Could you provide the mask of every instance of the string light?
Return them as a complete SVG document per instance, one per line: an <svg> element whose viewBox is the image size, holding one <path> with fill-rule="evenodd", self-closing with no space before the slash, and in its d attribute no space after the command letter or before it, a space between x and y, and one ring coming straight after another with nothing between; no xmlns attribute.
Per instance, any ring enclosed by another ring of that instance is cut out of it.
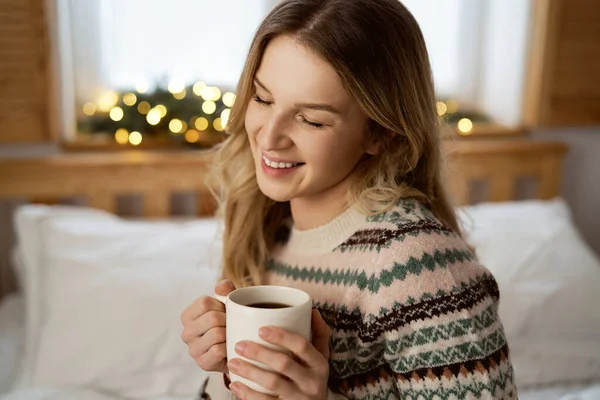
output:
<svg viewBox="0 0 600 400"><path fill-rule="evenodd" d="M167 113L167 109L164 105L160 104L154 107L154 109L158 110L160 113L161 118L163 118L165 117Z"/></svg>
<svg viewBox="0 0 600 400"><path fill-rule="evenodd" d="M227 92L223 95L223 103L228 107L233 107L236 97L235 93Z"/></svg>
<svg viewBox="0 0 600 400"><path fill-rule="evenodd" d="M109 91L105 91L99 98L97 102L98 109L103 112L107 112L117 104L119 97L115 92Z"/></svg>
<svg viewBox="0 0 600 400"><path fill-rule="evenodd" d="M139 82L138 82L135 87L137 92L141 94L147 93L149 86L147 82L143 80Z"/></svg>
<svg viewBox="0 0 600 400"><path fill-rule="evenodd" d="M186 90L184 89L183 91L176 93L173 94L174 98L178 100L180 100L186 97Z"/></svg>
<svg viewBox="0 0 600 400"><path fill-rule="evenodd" d="M200 82L196 82L193 86L193 93L197 96L201 96L202 92L205 86L206 88L206 83L202 81L198 81Z"/></svg>
<svg viewBox="0 0 600 400"><path fill-rule="evenodd" d="M224 130L222 123L221 118L216 118L213 122L213 126L215 129L216 130L220 132Z"/></svg>
<svg viewBox="0 0 600 400"><path fill-rule="evenodd" d="M123 119L124 113L122 108L120 107L113 107L110 111L109 115L110 117L113 121L119 121Z"/></svg>
<svg viewBox="0 0 600 400"><path fill-rule="evenodd" d="M133 93L128 93L123 96L123 103L129 106L133 106L137 101L137 96Z"/></svg>
<svg viewBox="0 0 600 400"><path fill-rule="evenodd" d="M466 135L467 135L472 132L473 125L472 121L467 118L463 118L458 121L458 128L461 134Z"/></svg>
<svg viewBox="0 0 600 400"><path fill-rule="evenodd" d="M221 114L221 118L223 127L226 127L230 117L231 109L228 108L228 109L223 110Z"/></svg>
<svg viewBox="0 0 600 400"><path fill-rule="evenodd" d="M131 145L138 146L142 141L142 136L139 132L135 131L134 131L129 134L129 141Z"/></svg>
<svg viewBox="0 0 600 400"><path fill-rule="evenodd" d="M171 94L175 94L183 92L185 90L185 86L183 82L175 79L170 81L168 85L168 89Z"/></svg>
<svg viewBox="0 0 600 400"><path fill-rule="evenodd" d="M143 101L139 103L137 108L139 113L144 115L146 114L150 111L152 107L151 106L148 102L144 101Z"/></svg>
<svg viewBox="0 0 600 400"><path fill-rule="evenodd" d="M216 103L213 101L205 101L202 106L202 108L203 112L209 115L214 113L216 110Z"/></svg>
<svg viewBox="0 0 600 400"><path fill-rule="evenodd" d="M86 115L91 116L95 114L97 109L97 108L95 104L91 102L86 102L83 107L83 111Z"/></svg>
<svg viewBox="0 0 600 400"><path fill-rule="evenodd" d="M207 119L203 117L200 117L195 120L194 125L198 130L203 131L207 129L209 125L209 123Z"/></svg>
<svg viewBox="0 0 600 400"><path fill-rule="evenodd" d="M119 128L115 133L115 139L117 143L123 145L128 143L129 139L129 132L124 128Z"/></svg>
<svg viewBox="0 0 600 400"><path fill-rule="evenodd" d="M210 86L205 86L201 91L201 96L204 100L209 101L217 101L221 96L221 92L219 88Z"/></svg>
<svg viewBox="0 0 600 400"><path fill-rule="evenodd" d="M174 133L178 133L182 132L183 128L183 122L180 120L176 118L174 119L172 119L169 123L169 127L170 131Z"/></svg>
<svg viewBox="0 0 600 400"><path fill-rule="evenodd" d="M151 125L156 125L160 122L161 118L161 112L155 108L152 108L148 113L146 117L147 122Z"/></svg>
<svg viewBox="0 0 600 400"><path fill-rule="evenodd" d="M190 143L194 143L198 141L200 137L200 133L198 131L194 130L188 130L185 135L185 140Z"/></svg>
<svg viewBox="0 0 600 400"><path fill-rule="evenodd" d="M448 111L448 107L447 106L444 102L440 101L438 101L437 104L437 112L439 116L443 116Z"/></svg>

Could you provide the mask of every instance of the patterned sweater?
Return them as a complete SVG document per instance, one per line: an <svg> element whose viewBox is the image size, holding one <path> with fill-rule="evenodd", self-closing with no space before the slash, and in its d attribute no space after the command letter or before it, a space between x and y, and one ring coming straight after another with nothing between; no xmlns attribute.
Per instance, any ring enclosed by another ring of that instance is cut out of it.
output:
<svg viewBox="0 0 600 400"><path fill-rule="evenodd" d="M388 212L368 218L351 208L328 224L309 231L292 230L288 243L275 251L267 269L266 284L298 287L310 294L314 303L332 330L330 369L330 390L352 399L517 399L506 339L497 313L499 296L497 284L489 271L480 265L463 240L446 228L421 204L412 200L403 200Z"/></svg>
<svg viewBox="0 0 600 400"><path fill-rule="evenodd" d="M446 228L420 203L407 199L398 203L388 212L368 217L351 208L326 225L307 231L292 230L286 243L273 251L266 270L265 283L299 288L307 292L332 330L330 366L330 398L431 400L460 399L517 399L507 342L497 313L499 296L498 287L491 273L481 265L462 239ZM226 397L212 395L214 400Z"/></svg>

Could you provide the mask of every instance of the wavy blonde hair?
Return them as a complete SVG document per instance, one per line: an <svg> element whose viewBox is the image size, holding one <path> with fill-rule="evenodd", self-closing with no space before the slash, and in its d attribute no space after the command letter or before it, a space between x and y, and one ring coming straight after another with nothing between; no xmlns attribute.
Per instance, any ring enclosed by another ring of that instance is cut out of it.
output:
<svg viewBox="0 0 600 400"><path fill-rule="evenodd" d="M220 202L220 210L224 217L223 277L231 280L238 287L260 284L269 250L274 243L284 220L290 215L289 202L274 202L261 192L257 183L254 163L244 122L248 104L253 94L253 80L269 41L278 35L289 35L327 60L339 74L346 89L357 101L369 119L368 132L381 142L380 154L363 158L355 169L353 181L348 195L351 204L356 204L367 213L382 211L404 196L418 198L449 228L460 234L460 230L453 207L448 198L441 178L442 160L433 80L425 42L417 22L408 10L397 0L283 0L269 13L256 32L237 89L237 98L232 110L227 130L229 137L215 149L213 173L209 182ZM377 204L385 206L374 209Z"/></svg>

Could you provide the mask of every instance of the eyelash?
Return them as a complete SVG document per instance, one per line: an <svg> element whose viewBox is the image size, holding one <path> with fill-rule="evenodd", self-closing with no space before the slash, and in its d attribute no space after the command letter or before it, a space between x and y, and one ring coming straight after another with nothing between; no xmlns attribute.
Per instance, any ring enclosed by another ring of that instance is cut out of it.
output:
<svg viewBox="0 0 600 400"><path fill-rule="evenodd" d="M317 123L309 121L303 117L302 118L302 122L311 127L316 129L320 129L324 127L324 124ZM273 103L262 100L259 96L255 94L252 99L259 104L263 106L269 106Z"/></svg>

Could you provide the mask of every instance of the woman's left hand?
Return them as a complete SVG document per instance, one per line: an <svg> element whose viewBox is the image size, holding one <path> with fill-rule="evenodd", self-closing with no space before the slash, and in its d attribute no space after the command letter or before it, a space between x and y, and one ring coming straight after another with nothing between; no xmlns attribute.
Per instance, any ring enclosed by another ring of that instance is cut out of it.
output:
<svg viewBox="0 0 600 400"><path fill-rule="evenodd" d="M259 336L268 343L287 349L292 353L295 359L291 356L252 342L239 342L236 346L236 352L246 358L260 362L272 368L277 373L264 370L238 358L231 360L228 366L231 372L248 379L279 395L279 397L288 400L323 400L327 398L328 388L330 348L329 350L330 329L315 308L312 315L313 344L300 335L275 327L264 327L260 329ZM230 388L239 399L270 399L277 398L255 391L239 382L231 383Z"/></svg>

